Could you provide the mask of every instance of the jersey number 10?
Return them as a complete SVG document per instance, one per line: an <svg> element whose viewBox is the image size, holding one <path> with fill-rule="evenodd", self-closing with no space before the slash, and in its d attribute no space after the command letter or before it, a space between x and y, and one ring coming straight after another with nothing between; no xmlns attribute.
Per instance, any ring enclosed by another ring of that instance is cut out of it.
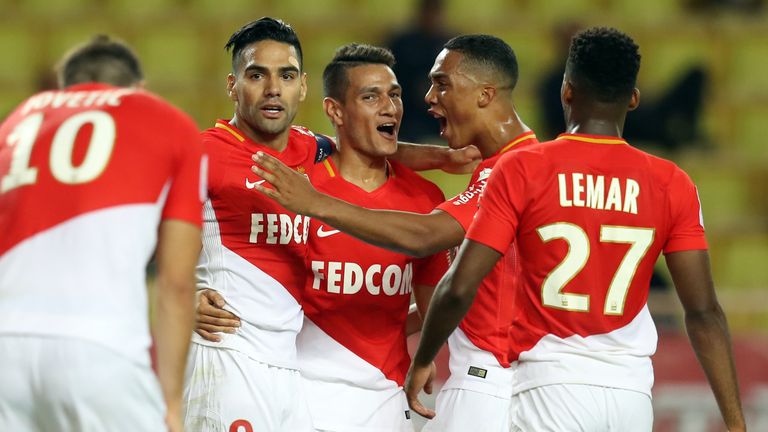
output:
<svg viewBox="0 0 768 432"><path fill-rule="evenodd" d="M568 245L568 254L546 277L542 286L542 302L544 306L580 312L589 312L590 295L584 294L563 293L563 288L586 266L590 253L590 243L586 232L577 225L562 222L543 226L537 229L538 234L545 243L557 239L565 240ZM639 264L653 242L655 230L648 228L602 225L600 229L600 242L630 244L629 248L615 272L607 292L603 311L605 315L622 315L628 290Z"/></svg>
<svg viewBox="0 0 768 432"><path fill-rule="evenodd" d="M64 184L80 184L94 180L104 171L111 155L115 139L115 122L109 114L102 111L86 111L72 116L63 121L53 136L49 156L49 165L54 178ZM43 113L36 113L23 119L8 136L7 141L13 150L9 172L0 180L0 193L4 193L21 186L34 184L37 180L38 168L30 166L31 153L43 121ZM87 124L92 124L93 130L84 160L78 167L73 166L72 160L76 137L81 128Z"/></svg>

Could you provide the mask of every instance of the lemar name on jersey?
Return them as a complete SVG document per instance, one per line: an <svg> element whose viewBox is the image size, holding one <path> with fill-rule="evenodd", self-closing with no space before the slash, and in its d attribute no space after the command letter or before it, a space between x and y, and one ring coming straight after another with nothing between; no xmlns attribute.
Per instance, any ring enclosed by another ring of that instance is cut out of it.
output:
<svg viewBox="0 0 768 432"><path fill-rule="evenodd" d="M594 209L619 211L634 214L638 214L637 199L640 193L640 187L638 182L632 178L622 179L612 177L606 194L605 184L606 180L604 176L578 173L564 174L559 172L558 177L559 201L561 207L588 207Z"/></svg>
<svg viewBox="0 0 768 432"><path fill-rule="evenodd" d="M400 295L410 295L412 290L413 270L412 262L408 262L404 266L393 264L384 267L378 263L364 268L359 264L353 262L319 261L311 261L311 267L313 274L313 281L312 288L316 290L321 289L330 293L351 295L360 292L364 287L367 292L374 296L383 295L391 296Z"/></svg>

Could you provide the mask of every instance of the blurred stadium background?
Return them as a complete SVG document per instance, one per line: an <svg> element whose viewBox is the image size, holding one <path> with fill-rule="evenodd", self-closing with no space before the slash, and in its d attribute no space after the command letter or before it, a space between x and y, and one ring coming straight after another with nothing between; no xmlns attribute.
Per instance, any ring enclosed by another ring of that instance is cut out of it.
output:
<svg viewBox="0 0 768 432"><path fill-rule="evenodd" d="M517 91L517 108L527 123L537 131L544 130L537 85L544 75L563 60L551 33L563 23L615 26L632 35L640 46L643 57L639 85L644 99L659 97L672 80L695 65L707 72L708 85L704 94L700 134L695 141L672 149L650 142L643 143L653 152L672 159L687 170L699 187L711 251L714 277L733 332L744 403L752 431L768 431L768 247L768 149L764 132L768 119L768 14L762 0L475 0L446 0L446 27L454 33L490 33L505 39L516 51L522 72ZM117 36L132 44L144 62L148 88L189 112L202 128L231 115L231 104L224 91L230 60L222 48L231 33L244 23L264 15L279 17L294 25L302 41L310 91L296 122L323 133L333 132L321 111L323 67L337 46L353 41L382 44L390 34L411 24L416 0L170 0L0 0L0 115L4 116L34 91L52 86L51 67L68 48L99 32ZM656 290L649 301L660 326L659 352L654 360L657 374L655 391L656 431L720 431L716 407L682 330L678 302L668 290ZM450 196L465 187L468 178L427 173ZM541 140L553 138L539 131Z"/></svg>

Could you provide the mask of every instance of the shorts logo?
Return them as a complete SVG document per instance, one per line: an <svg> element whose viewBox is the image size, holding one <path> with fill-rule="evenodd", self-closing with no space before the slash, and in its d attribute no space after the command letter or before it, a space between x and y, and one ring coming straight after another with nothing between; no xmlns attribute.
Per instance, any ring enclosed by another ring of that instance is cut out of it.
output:
<svg viewBox="0 0 768 432"><path fill-rule="evenodd" d="M485 379L487 375L487 370L473 366L470 366L468 371L468 375L469 375Z"/></svg>
<svg viewBox="0 0 768 432"><path fill-rule="evenodd" d="M412 419L411 418L410 410L407 410L403 413L405 414L405 418L408 420Z"/></svg>

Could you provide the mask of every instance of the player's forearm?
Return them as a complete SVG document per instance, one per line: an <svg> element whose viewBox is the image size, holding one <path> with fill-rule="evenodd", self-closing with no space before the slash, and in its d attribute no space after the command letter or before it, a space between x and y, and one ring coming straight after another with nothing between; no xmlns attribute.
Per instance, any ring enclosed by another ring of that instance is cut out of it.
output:
<svg viewBox="0 0 768 432"><path fill-rule="evenodd" d="M177 282L158 280L157 287L157 305L153 332L156 344L158 377L166 402L170 405L180 404L183 387L183 373L185 367L190 338L194 325L194 284L191 276L188 281Z"/></svg>
<svg viewBox="0 0 768 432"><path fill-rule="evenodd" d="M738 431L745 430L745 422L741 405L729 333L726 318L719 304L715 304L713 309L694 313L688 312L685 318L686 328L693 347L712 388L723 418L730 431Z"/></svg>
<svg viewBox="0 0 768 432"><path fill-rule="evenodd" d="M421 340L413 361L416 366L427 366L433 361L441 347L466 314L473 302L475 291L469 286L462 286L471 282L467 280L462 281L455 278L455 272L453 266L441 280L432 296L422 328Z"/></svg>
<svg viewBox="0 0 768 432"><path fill-rule="evenodd" d="M460 239L453 244L444 245L440 240L440 233L431 226L428 215L387 210L375 210L358 207L341 200L323 194L323 198L314 201L309 215L366 242L377 246L413 256L422 257L430 255L455 245Z"/></svg>
<svg viewBox="0 0 768 432"><path fill-rule="evenodd" d="M398 142L398 149L396 154L389 158L397 160L413 170L420 171L437 169L456 174L467 174L472 172L481 159L482 155L476 147L470 146L460 149L451 149L444 146Z"/></svg>
<svg viewBox="0 0 768 432"><path fill-rule="evenodd" d="M421 367L427 366L435 357L443 344L451 333L458 325L470 308L481 282L502 256L499 252L478 242L467 239L462 243L456 258L448 271L440 281L437 286L430 302L422 330L421 340L413 361L414 365Z"/></svg>
<svg viewBox="0 0 768 432"><path fill-rule="evenodd" d="M448 161L448 153L449 149L445 147L433 145L406 143L408 142L398 142L398 149L395 155L390 158L397 160L412 169L418 171L426 170L441 169Z"/></svg>

